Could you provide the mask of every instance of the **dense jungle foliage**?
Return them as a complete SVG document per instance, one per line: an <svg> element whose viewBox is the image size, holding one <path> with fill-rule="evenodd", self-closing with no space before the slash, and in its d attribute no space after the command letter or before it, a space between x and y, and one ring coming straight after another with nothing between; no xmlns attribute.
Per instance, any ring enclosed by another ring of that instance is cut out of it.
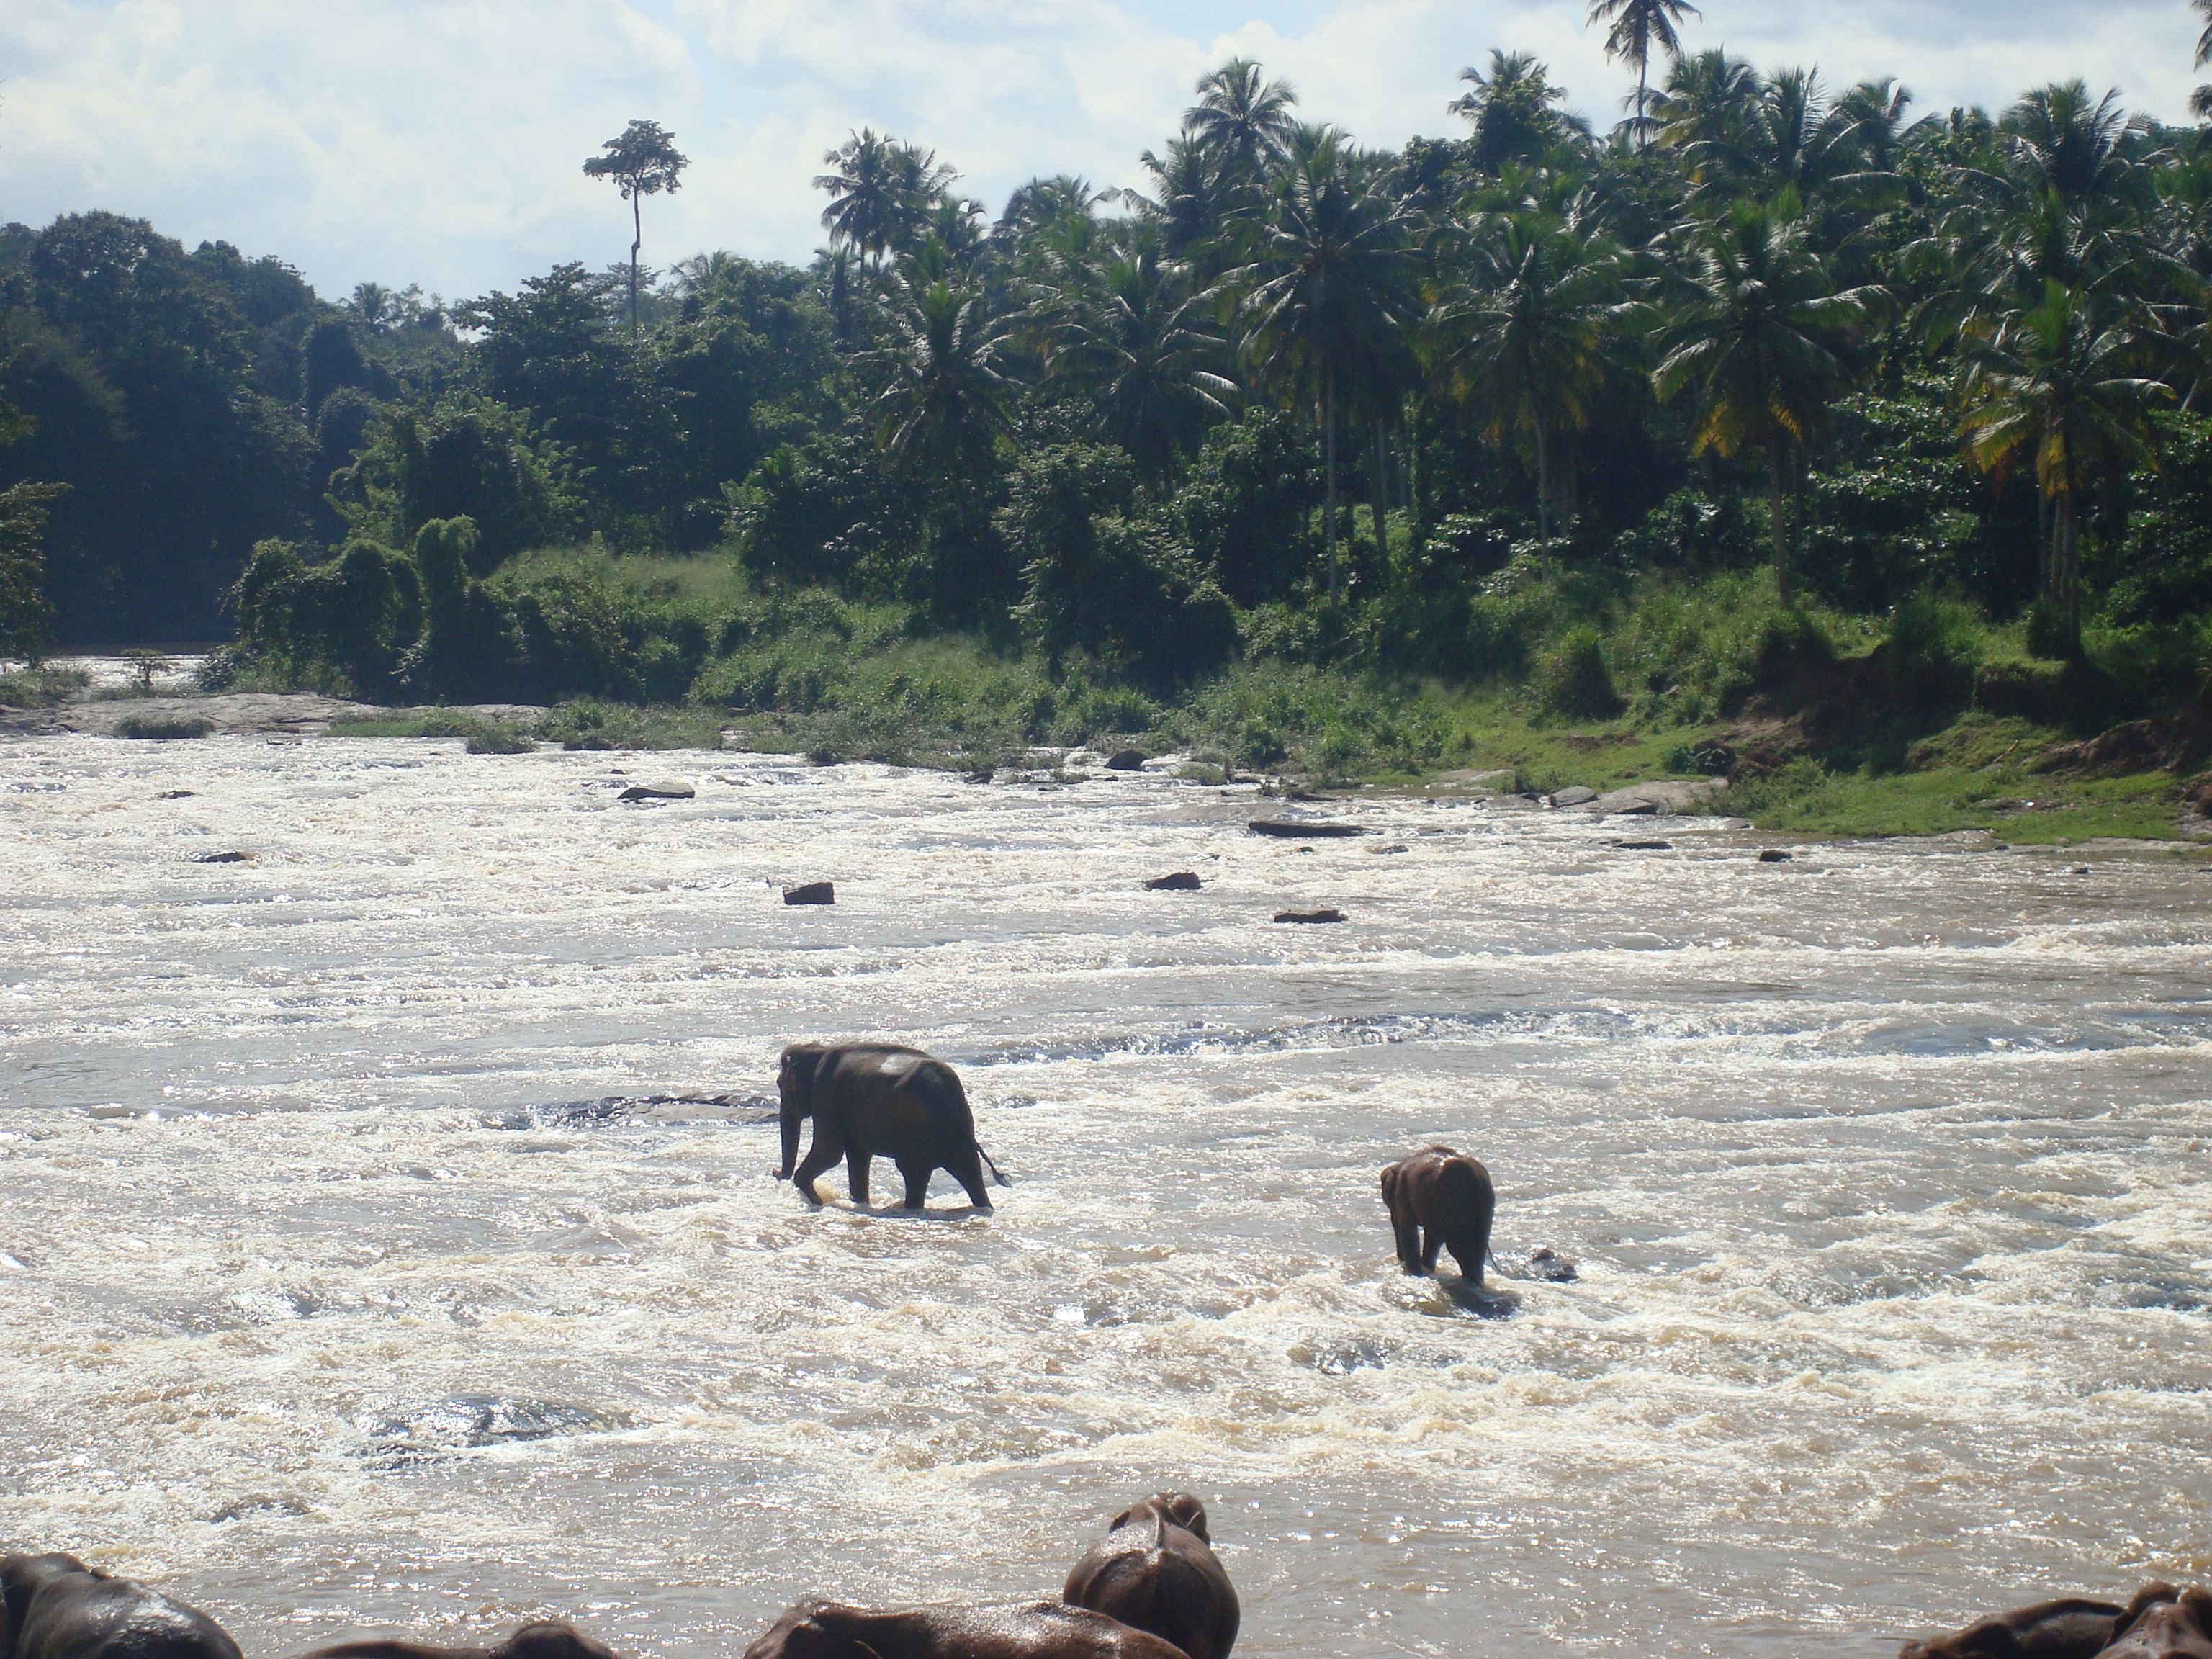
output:
<svg viewBox="0 0 2212 1659"><path fill-rule="evenodd" d="M2212 367L2212 143L2070 82L2033 88L1999 115L1960 108L1920 118L1893 81L1829 88L1813 70L1759 71L1719 51L1679 50L1673 0L1598 0L1638 112L1603 134L1567 112L1543 63L1493 52L1448 107L1464 131L1381 153L1302 117L1292 89L1241 60L1212 73L1134 191L1038 178L991 217L930 151L864 129L825 160L827 245L806 270L713 252L656 270L571 264L459 303L367 283L330 304L285 264L97 211L0 232L9 430L0 482L39 488L52 635L63 641L239 635L219 672L401 701L584 697L798 711L854 708L1014 740L1141 727L1176 699L1281 696L1319 674L1349 687L1511 685L1556 716L1685 724L1844 702L1875 711L1882 734L1815 734L1831 754L1904 743L1917 719L1967 707L2085 730L2186 704L2212 658L2212 423L2197 406ZM658 161L594 161L640 209L682 170L667 134L641 122ZM1281 750L1269 720L1230 712L1245 764ZM0 539L0 593L24 587L28 534Z"/></svg>

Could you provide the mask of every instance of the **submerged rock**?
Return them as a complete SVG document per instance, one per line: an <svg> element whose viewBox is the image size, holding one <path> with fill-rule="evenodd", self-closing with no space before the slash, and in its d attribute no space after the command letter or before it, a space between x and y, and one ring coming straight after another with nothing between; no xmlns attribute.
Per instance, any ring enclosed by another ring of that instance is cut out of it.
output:
<svg viewBox="0 0 2212 1659"><path fill-rule="evenodd" d="M1777 849L1762 849L1758 855L1758 861L1761 863L1777 863L1792 861L1795 856L1792 853Z"/></svg>
<svg viewBox="0 0 2212 1659"><path fill-rule="evenodd" d="M1343 912L1334 908L1322 908L1309 911L1285 910L1277 913L1273 919L1275 923L1320 924L1342 922L1348 920Z"/></svg>
<svg viewBox="0 0 2212 1659"><path fill-rule="evenodd" d="M1194 872L1183 871L1148 879L1143 884L1146 890L1198 890L1203 886L1200 878Z"/></svg>
<svg viewBox="0 0 2212 1659"><path fill-rule="evenodd" d="M1318 820L1257 819L1250 821L1247 828L1249 833L1262 836L1291 838L1328 838L1357 836L1370 833L1364 826Z"/></svg>
<svg viewBox="0 0 2212 1659"><path fill-rule="evenodd" d="M231 850L196 855L193 859L193 862L204 865L240 863L252 861L254 855L244 851Z"/></svg>
<svg viewBox="0 0 2212 1659"><path fill-rule="evenodd" d="M681 799L695 798L696 793L691 785L678 781L663 781L634 785L622 791L617 799L623 801L650 799Z"/></svg>
<svg viewBox="0 0 2212 1659"><path fill-rule="evenodd" d="M827 880L796 885L784 890L781 901L787 906L816 905L830 905L835 902L834 884Z"/></svg>

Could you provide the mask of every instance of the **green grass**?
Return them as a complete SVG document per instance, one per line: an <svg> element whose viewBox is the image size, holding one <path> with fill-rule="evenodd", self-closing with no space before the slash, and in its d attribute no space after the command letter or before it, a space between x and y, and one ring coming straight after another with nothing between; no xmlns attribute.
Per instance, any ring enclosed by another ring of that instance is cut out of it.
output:
<svg viewBox="0 0 2212 1659"><path fill-rule="evenodd" d="M91 678L88 671L45 666L27 668L0 674L0 703L19 708L52 707L76 697L89 685Z"/></svg>

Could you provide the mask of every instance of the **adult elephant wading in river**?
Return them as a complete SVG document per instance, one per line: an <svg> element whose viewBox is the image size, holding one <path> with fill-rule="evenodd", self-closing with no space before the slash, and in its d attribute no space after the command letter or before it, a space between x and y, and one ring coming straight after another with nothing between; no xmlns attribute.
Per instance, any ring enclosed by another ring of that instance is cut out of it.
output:
<svg viewBox="0 0 2212 1659"><path fill-rule="evenodd" d="M1181 1650L1161 1638L1095 1612L1049 1601L975 1605L921 1604L874 1610L824 1601L807 1601L793 1607L746 1649L743 1659L1187 1659Z"/></svg>
<svg viewBox="0 0 2212 1659"><path fill-rule="evenodd" d="M782 1157L777 1176L792 1179L810 1202L818 1202L813 1182L842 1158L847 1162L848 1189L854 1204L868 1203L870 1164L876 1154L890 1158L905 1179L904 1207L923 1208L931 1173L941 1167L963 1185L977 1209L991 1209L971 1109L958 1078L950 1066L920 1050L898 1045L794 1043L783 1050L779 1078ZM794 1173L801 1123L811 1115L815 1124L813 1144Z"/></svg>

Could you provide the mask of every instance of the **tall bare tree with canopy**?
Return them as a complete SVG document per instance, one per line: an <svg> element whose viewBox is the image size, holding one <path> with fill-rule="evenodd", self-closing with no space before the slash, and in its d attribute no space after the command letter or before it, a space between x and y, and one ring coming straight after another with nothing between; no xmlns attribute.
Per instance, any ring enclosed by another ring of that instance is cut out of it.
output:
<svg viewBox="0 0 2212 1659"><path fill-rule="evenodd" d="M639 326L639 254L641 248L641 200L646 195L675 191L689 159L675 149L672 136L653 121L633 119L621 136L603 143L604 155L586 160L582 170L588 177L612 179L633 208L634 235L630 261L629 286L632 329L635 335Z"/></svg>
<svg viewBox="0 0 2212 1659"><path fill-rule="evenodd" d="M1632 64L1638 73L1635 123L1639 147L1648 148L1647 115L1648 72L1652 47L1656 45L1670 59L1680 56L1680 40L1676 25L1686 14L1702 16L1701 11L1684 0L1591 0L1587 19L1589 25L1606 24L1609 28L1603 49L1607 56Z"/></svg>

